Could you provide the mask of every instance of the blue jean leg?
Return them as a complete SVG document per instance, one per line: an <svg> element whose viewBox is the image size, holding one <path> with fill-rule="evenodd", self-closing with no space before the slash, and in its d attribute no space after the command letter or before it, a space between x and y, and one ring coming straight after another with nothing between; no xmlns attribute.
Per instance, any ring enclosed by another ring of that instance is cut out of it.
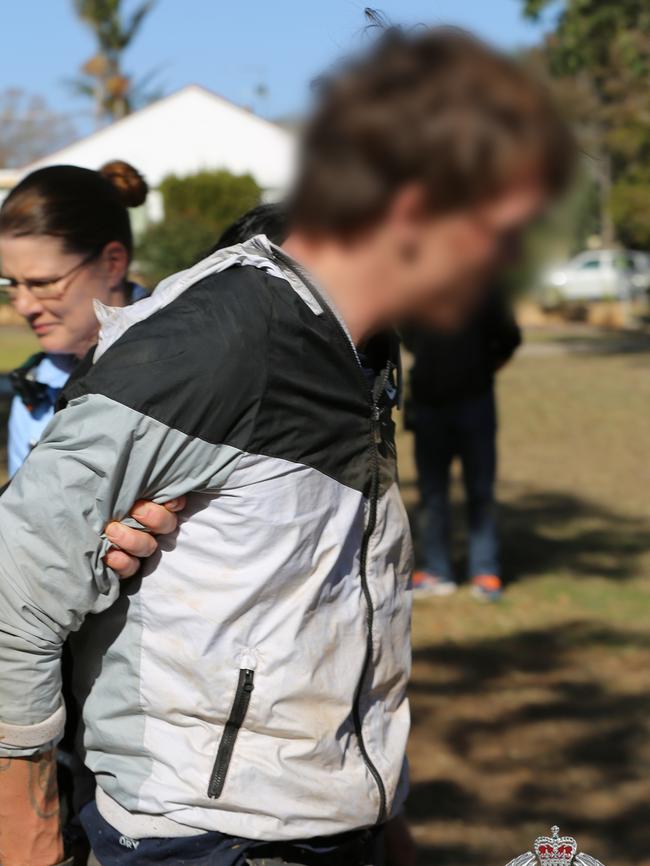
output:
<svg viewBox="0 0 650 866"><path fill-rule="evenodd" d="M459 403L456 421L458 432L458 450L463 470L463 480L466 494L469 535L469 578L482 574L500 575L499 548L494 488L497 466L497 417L494 393L491 389L488 393Z"/></svg>
<svg viewBox="0 0 650 866"><path fill-rule="evenodd" d="M430 573L446 580L453 580L453 570L450 553L450 506L449 497L450 469L454 454L454 434L451 411L418 405L415 417L415 454L422 508L420 529L424 569Z"/></svg>
<svg viewBox="0 0 650 866"><path fill-rule="evenodd" d="M494 494L497 461L496 448L497 417L494 394L492 390L483 394L439 407L417 406L415 414L415 454L422 505L421 535L423 552L423 565L426 570L444 579L454 579L450 551L450 469L455 455L461 459L467 503L469 538L469 575L490 574L500 575L499 551Z"/></svg>

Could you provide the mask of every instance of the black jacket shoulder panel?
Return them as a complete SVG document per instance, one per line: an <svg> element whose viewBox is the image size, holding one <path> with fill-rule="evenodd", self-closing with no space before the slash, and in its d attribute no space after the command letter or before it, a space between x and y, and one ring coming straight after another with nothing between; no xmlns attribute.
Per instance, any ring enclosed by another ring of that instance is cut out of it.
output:
<svg viewBox="0 0 650 866"><path fill-rule="evenodd" d="M274 280L273 318L268 341L268 382L259 405L258 418L249 448L253 453L276 457L311 467L354 489L367 493L370 474L370 393L352 348L340 325L326 312L318 315L301 299L286 281Z"/></svg>
<svg viewBox="0 0 650 866"><path fill-rule="evenodd" d="M66 391L67 401L83 394L102 394L180 431L216 444L229 444L245 449L253 431L257 407L266 383L268 335L274 292L265 273L251 266L231 268L200 280L176 299L144 320L131 326L101 357L92 368Z"/></svg>

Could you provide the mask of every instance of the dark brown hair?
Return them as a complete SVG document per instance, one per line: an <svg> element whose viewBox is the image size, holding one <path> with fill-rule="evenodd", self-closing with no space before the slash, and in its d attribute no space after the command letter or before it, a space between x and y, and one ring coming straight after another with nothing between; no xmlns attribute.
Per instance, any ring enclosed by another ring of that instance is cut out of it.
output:
<svg viewBox="0 0 650 866"><path fill-rule="evenodd" d="M517 61L502 54L462 30L447 27L406 30L388 26L360 56L347 60L315 84L316 105L304 133L301 163L290 204L291 222L302 227L341 233L363 227L380 217L398 188L412 181L422 185L431 211L446 211L476 203L502 192L517 175L534 169L551 194L561 192L571 176L575 151L572 135L545 90Z"/></svg>
<svg viewBox="0 0 650 866"><path fill-rule="evenodd" d="M61 238L66 251L89 255L100 251L111 241L121 241L131 257L133 248L132 232L127 208L139 205L145 201L148 190L145 180L134 168L125 162L112 161L97 171L69 165L58 165L37 170L27 176L11 191L0 208L0 234L16 236L47 235Z"/></svg>

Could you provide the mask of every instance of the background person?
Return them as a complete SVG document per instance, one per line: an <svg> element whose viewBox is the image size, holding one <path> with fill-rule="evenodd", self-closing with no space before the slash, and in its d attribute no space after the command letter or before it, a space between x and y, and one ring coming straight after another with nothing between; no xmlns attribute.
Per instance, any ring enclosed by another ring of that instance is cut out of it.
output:
<svg viewBox="0 0 650 866"><path fill-rule="evenodd" d="M112 161L98 171L67 165L50 166L29 174L12 191L0 207L0 259L2 263L2 291L28 323L42 348L10 376L17 392L12 404L9 422L8 451L10 477L20 467L50 421L61 390L78 362L96 342L99 327L94 308L95 300L112 307L122 307L145 296L147 291L127 278L133 250L133 241L128 208L141 205L147 197L148 185L136 169L122 161Z"/></svg>
<svg viewBox="0 0 650 866"><path fill-rule="evenodd" d="M210 253L241 243L259 234L263 234L275 244L280 245L284 242L289 230L288 221L288 210L285 202L260 204L247 211L224 230L217 241L211 249Z"/></svg>
<svg viewBox="0 0 650 866"><path fill-rule="evenodd" d="M494 388L494 374L511 358L521 341L521 333L501 288L495 286L465 327L451 333L424 326L406 329L405 342L415 358L410 377L409 423L414 432L417 473L422 506L421 535L423 569L415 572L413 580L414 593L448 595L456 589L450 547L450 470L455 457L460 457L467 505L469 540L468 570L474 592L481 598L495 600L501 593L501 572L494 495L497 460L497 415Z"/></svg>
<svg viewBox="0 0 650 866"><path fill-rule="evenodd" d="M134 248L128 209L144 203L148 185L136 169L122 161L109 162L98 172L74 166L53 166L33 172L14 188L0 209L0 256L3 280L0 289L29 324L43 349L10 374L16 393L11 405L8 442L9 472L12 477L22 465L52 419L61 391L83 356L96 343L99 327L93 302L120 308L146 296L146 289L128 280L128 270ZM136 503L130 513L148 532L112 522L105 532L118 546L107 554L104 562L122 577L131 576L140 566L140 557L151 555L158 546L149 532L168 533L176 529L176 514L184 505L183 498L163 506L144 501ZM73 812L73 788L71 772L79 778L81 769L75 756L76 710L68 690L71 675L70 656L64 653L64 676L68 723L59 754L65 756L58 768L68 816ZM68 824L68 832L75 835L75 826Z"/></svg>
<svg viewBox="0 0 650 866"><path fill-rule="evenodd" d="M135 168L122 161L111 161L98 172L74 166L53 166L31 173L15 187L0 207L0 259L3 277L0 289L29 324L43 351L27 360L12 376L17 393L12 402L9 425L9 469L12 476L18 470L52 418L59 395L80 360L96 342L99 328L94 305L95 301L119 308L147 295L145 289L127 279L133 251L133 239L128 209L145 202L148 184ZM106 555L105 562L122 577L132 576L140 566L139 558L151 555L157 546L150 534L114 522L105 529L108 536L117 546ZM169 533L176 527L174 512L184 505L182 500L162 506L149 502L136 503L131 513L145 528L157 533Z"/></svg>

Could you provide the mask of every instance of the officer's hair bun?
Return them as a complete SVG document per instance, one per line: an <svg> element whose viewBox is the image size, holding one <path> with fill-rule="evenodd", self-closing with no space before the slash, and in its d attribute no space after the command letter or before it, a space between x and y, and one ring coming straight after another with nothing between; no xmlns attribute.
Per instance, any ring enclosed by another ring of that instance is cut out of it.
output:
<svg viewBox="0 0 650 866"><path fill-rule="evenodd" d="M131 165L123 161L115 160L107 163L98 171L115 189L124 205L130 208L136 207L144 203L149 189L144 177Z"/></svg>

